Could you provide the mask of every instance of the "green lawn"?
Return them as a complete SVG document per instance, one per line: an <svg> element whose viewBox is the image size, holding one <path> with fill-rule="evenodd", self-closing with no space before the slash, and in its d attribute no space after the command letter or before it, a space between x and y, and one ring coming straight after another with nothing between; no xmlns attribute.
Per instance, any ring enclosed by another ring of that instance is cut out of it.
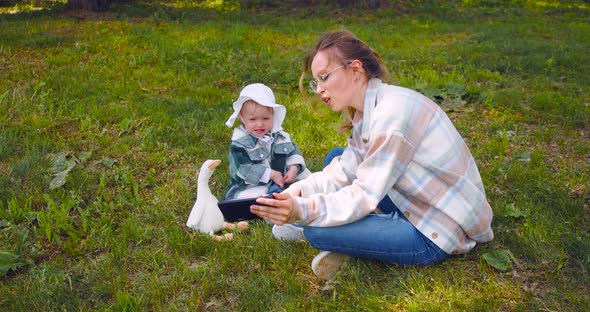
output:
<svg viewBox="0 0 590 312"><path fill-rule="evenodd" d="M179 1L174 5L115 5L107 12L66 12L61 3L46 3L40 11L33 2L0 10L0 311L97 310L130 311L276 311L465 311L531 310L566 311L590 311L590 5L581 1L459 1L411 5L401 0L387 9L362 11L324 6L287 8L240 8L237 1L218 6L225 1ZM317 251L304 242L280 242L272 238L270 226L260 221L230 241L217 242L184 226L196 195L196 179L199 167L207 159L223 160L209 184L219 198L229 184L227 154L232 131L223 124L232 111L231 104L244 84L266 82L289 111L283 127L293 135L312 171L319 170L325 153L333 146L345 144L345 136L334 131L340 116L304 102L298 88L303 56L321 32L343 28L350 29L381 54L391 74L390 82L418 90L437 100L456 124L475 156L494 212L495 240L468 253L432 267L402 267L361 260L350 260L333 281L325 282L314 276L309 265Z"/></svg>

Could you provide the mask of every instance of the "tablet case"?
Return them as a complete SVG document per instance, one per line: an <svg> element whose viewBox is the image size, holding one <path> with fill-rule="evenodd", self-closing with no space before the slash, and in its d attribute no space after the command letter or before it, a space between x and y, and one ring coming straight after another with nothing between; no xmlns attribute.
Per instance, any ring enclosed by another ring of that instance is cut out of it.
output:
<svg viewBox="0 0 590 312"><path fill-rule="evenodd" d="M233 222L249 220L260 219L259 216L250 212L250 206L257 203L256 202L257 197L253 197L251 198L246 198L226 200L218 202L218 206L227 222ZM260 196L258 197L272 198L272 194Z"/></svg>

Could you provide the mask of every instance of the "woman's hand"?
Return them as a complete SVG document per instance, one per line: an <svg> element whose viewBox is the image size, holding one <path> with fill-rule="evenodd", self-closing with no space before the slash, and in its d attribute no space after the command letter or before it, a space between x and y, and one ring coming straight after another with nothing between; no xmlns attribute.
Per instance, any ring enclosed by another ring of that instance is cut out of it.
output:
<svg viewBox="0 0 590 312"><path fill-rule="evenodd" d="M301 195L301 191L300 187L295 184L292 184L285 190L281 193L287 193L291 195L291 197L300 197Z"/></svg>
<svg viewBox="0 0 590 312"><path fill-rule="evenodd" d="M289 222L294 222L299 220L301 216L295 215L297 210L295 208L297 204L289 192L283 192L281 193L273 193L274 199L270 198L259 198L255 201L260 205L253 205L250 207L250 211L264 219L278 225L282 225Z"/></svg>

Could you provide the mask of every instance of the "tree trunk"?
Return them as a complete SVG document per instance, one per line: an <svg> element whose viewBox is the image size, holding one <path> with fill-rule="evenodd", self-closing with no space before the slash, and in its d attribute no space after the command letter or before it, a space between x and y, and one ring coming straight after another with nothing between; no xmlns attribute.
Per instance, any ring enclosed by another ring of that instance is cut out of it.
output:
<svg viewBox="0 0 590 312"><path fill-rule="evenodd" d="M70 9L77 10L90 10L95 11L108 10L110 6L111 2L111 0L67 0L67 4Z"/></svg>

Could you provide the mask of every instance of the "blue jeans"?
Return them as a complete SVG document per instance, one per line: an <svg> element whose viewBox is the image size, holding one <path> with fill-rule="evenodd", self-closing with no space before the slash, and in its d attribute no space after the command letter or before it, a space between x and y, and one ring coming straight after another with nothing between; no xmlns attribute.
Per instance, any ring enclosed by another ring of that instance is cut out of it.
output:
<svg viewBox="0 0 590 312"><path fill-rule="evenodd" d="M405 217L387 195L378 205L383 214L370 214L362 219L348 224L332 227L322 227L304 226L304 237L316 249L335 252L355 257L378 260L387 263L393 263L401 265L428 265L440 262L451 256L442 250L415 228ZM324 166L328 165L334 157L341 155L344 150L341 146L330 151L324 161Z"/></svg>
<svg viewBox="0 0 590 312"><path fill-rule="evenodd" d="M279 186L273 182L272 182L269 188L268 189L267 194L277 193L281 193L284 189ZM287 185L285 185L285 188L287 188Z"/></svg>

